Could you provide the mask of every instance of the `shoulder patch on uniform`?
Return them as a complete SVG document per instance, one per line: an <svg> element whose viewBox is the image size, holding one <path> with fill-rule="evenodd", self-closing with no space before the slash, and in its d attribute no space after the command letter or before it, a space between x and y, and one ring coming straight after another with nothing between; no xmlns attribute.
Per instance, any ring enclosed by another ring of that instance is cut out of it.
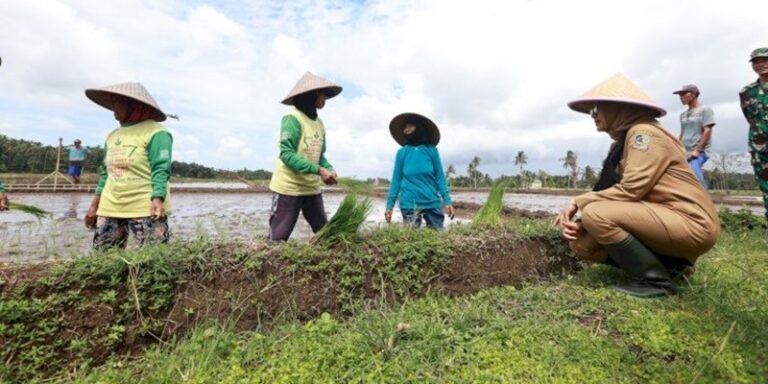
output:
<svg viewBox="0 0 768 384"><path fill-rule="evenodd" d="M648 149L650 142L650 134L643 132L639 132L632 137L632 148L637 150L644 151Z"/></svg>

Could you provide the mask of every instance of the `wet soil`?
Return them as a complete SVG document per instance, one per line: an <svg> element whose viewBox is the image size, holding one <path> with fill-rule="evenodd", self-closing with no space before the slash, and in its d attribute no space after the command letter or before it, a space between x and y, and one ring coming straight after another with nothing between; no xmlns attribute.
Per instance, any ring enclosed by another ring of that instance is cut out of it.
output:
<svg viewBox="0 0 768 384"><path fill-rule="evenodd" d="M556 215L552 212L541 210L533 210L504 206L502 209L502 214L506 217L520 217L536 219L550 218ZM483 204L463 201L455 201L453 205L456 211L456 215L460 217L471 218L479 211Z"/></svg>
<svg viewBox="0 0 768 384"><path fill-rule="evenodd" d="M53 218L38 221L29 215L13 211L3 212L0 216L0 263L26 263L71 259L89 251L93 233L83 227L82 218L91 201L91 195L68 193L13 194L15 201L37 206L53 213ZM252 187L245 193L242 185L231 183L190 183L187 188L177 188L172 200L174 208L169 217L172 242L182 242L203 237L222 240L248 240L267 233L271 204L271 194ZM568 194L543 194L510 192L504 195L504 215L511 216L545 218L555 214L566 205L571 198ZM488 192L482 191L455 190L452 195L457 212L457 220L446 220L446 225L468 222L487 198ZM371 192L372 210L365 222L366 228L384 225L386 191L378 189ZM327 189L324 197L326 210L329 217L335 212L344 196L344 190L340 188ZM722 203L736 211L742 204L761 203L758 196L731 196ZM311 230L304 220L300 218L291 238L305 239L311 236ZM197 184L213 184L217 191L189 192L201 187ZM762 206L752 206L753 213L762 216ZM400 221L400 213L395 209L394 215L396 223ZM129 241L129 248L134 246L133 241Z"/></svg>

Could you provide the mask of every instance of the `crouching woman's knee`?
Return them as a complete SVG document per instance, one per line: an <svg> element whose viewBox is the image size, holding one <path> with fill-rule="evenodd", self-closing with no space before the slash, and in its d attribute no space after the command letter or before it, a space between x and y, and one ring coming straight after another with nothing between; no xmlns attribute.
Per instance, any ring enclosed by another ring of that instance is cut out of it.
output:
<svg viewBox="0 0 768 384"><path fill-rule="evenodd" d="M603 263L607 260L608 255L604 247L598 243L595 239L586 232L582 232L576 240L570 241L568 243L569 247L576 255L578 257L583 260L594 263Z"/></svg>

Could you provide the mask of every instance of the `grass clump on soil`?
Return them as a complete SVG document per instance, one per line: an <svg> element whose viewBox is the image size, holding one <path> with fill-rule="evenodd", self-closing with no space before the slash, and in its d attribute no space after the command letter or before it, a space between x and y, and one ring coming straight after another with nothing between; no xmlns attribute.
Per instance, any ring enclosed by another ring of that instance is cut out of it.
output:
<svg viewBox="0 0 768 384"><path fill-rule="evenodd" d="M51 216L51 213L37 207L20 203L14 202L9 202L9 209L16 210L33 215L37 218L40 219Z"/></svg>
<svg viewBox="0 0 768 384"><path fill-rule="evenodd" d="M167 247L152 247L139 251L115 252L93 255L48 269L43 266L21 266L2 269L0 279L0 355L5 363L0 369L0 382L24 382L37 377L42 373L82 368L105 357L125 344L133 344L142 339L158 339L162 337L165 324L158 315L172 304L176 285L187 269L199 272L216 269L215 260L204 261L197 256L207 245L196 244L189 246L179 245L173 250ZM33 278L24 280L27 273Z"/></svg>
<svg viewBox="0 0 768 384"><path fill-rule="evenodd" d="M765 257L768 241L760 231L725 232L717 246L697 263L697 271L677 296L652 300L634 299L606 287L626 276L608 266L593 266L568 278L528 284L518 288L510 286L487 289L468 297L427 296L402 305L361 310L348 320L328 313L307 321L285 321L268 330L238 331L223 323L210 323L195 329L187 339L154 347L133 363L120 358L97 370L79 373L73 381L83 383L116 382L268 382L313 383L319 382L468 383L648 383L761 383L768 377L768 313L764 304L768 301L768 261Z"/></svg>
<svg viewBox="0 0 768 384"><path fill-rule="evenodd" d="M472 224L477 226L494 227L498 227L502 225L503 196L506 185L506 183L501 181L497 181L490 190L489 195L484 205L480 209L473 219Z"/></svg>
<svg viewBox="0 0 768 384"><path fill-rule="evenodd" d="M748 207L744 206L736 211L732 211L726 207L720 207L718 214L720 219L721 225L724 230L739 231L750 231L754 229L764 229L767 227L765 217L754 215Z"/></svg>
<svg viewBox="0 0 768 384"><path fill-rule="evenodd" d="M347 316L364 310L386 308L430 293L465 294L501 284L515 284L573 267L573 260L551 243L551 235L518 234L513 224L503 230L483 231L461 226L444 232L417 230L399 226L391 226L356 235L356 241L314 245L300 242L276 243L258 241L248 244L226 244L203 241L120 252L96 253L55 266L15 266L0 269L0 360L0 382L27 382L45 379L62 379L76 372L86 371L125 354L137 355L155 343L164 345L191 332L193 336L212 341L219 340L220 327L210 331L195 331L197 324L218 324L234 333L221 340L234 340L236 333L245 330L266 330L279 324L305 321L327 313ZM162 355L166 349L159 349L144 356ZM192 349L209 350L209 346L197 346ZM223 351L215 349L217 358Z"/></svg>

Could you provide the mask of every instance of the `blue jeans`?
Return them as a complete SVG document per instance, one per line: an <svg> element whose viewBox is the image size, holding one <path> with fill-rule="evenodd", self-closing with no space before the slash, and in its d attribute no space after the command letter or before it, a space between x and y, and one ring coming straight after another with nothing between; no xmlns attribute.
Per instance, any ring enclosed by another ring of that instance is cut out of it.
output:
<svg viewBox="0 0 768 384"><path fill-rule="evenodd" d="M708 159L707 152L701 151L698 157L688 160L688 162L695 175L705 190L708 188L707 182L705 180L702 168Z"/></svg>
<svg viewBox="0 0 768 384"><path fill-rule="evenodd" d="M441 208L426 209L422 210L404 209L401 208L401 212L405 223L411 224L413 227L418 228L421 226L422 218L426 223L427 227L437 230L442 230L444 227L444 214Z"/></svg>

